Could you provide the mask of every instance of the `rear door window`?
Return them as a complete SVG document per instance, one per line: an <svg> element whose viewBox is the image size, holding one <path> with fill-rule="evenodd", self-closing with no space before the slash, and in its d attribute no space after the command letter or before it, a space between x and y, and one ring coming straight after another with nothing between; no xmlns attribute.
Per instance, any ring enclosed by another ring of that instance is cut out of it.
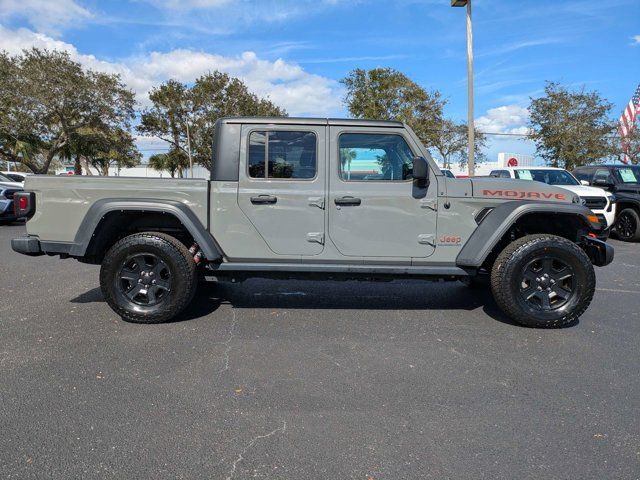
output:
<svg viewBox="0 0 640 480"><path fill-rule="evenodd" d="M315 133L303 131L255 131L250 133L249 140L248 171L251 178L278 179L312 179L316 176L317 162L317 142Z"/></svg>

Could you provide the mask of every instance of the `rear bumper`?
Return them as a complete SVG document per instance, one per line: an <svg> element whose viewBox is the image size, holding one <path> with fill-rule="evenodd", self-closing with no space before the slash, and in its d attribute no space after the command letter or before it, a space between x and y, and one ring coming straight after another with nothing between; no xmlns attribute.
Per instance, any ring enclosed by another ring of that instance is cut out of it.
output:
<svg viewBox="0 0 640 480"><path fill-rule="evenodd" d="M36 237L32 236L27 236L23 237L15 238L11 241L12 248L15 252L31 256L48 255L59 255L63 258L69 257L72 248L75 244L61 242L41 241Z"/></svg>
<svg viewBox="0 0 640 480"><path fill-rule="evenodd" d="M44 253L41 248L40 242L37 238L33 237L20 237L12 239L11 243L12 249L16 252L26 255L32 256L36 256L43 255Z"/></svg>
<svg viewBox="0 0 640 480"><path fill-rule="evenodd" d="M610 245L601 240L587 236L583 236L579 244L588 255L594 266L605 266L611 263L614 258L614 248Z"/></svg>

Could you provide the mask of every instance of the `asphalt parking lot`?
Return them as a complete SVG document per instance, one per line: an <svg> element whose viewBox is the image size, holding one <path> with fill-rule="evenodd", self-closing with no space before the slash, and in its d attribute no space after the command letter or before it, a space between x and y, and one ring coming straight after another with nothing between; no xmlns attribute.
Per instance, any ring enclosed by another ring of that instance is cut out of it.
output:
<svg viewBox="0 0 640 480"><path fill-rule="evenodd" d="M291 479L536 478L640 478L640 246L611 241L617 249L614 264L598 270L598 290L593 304L577 325L561 330L532 330L509 323L498 311L486 290L469 290L460 284L401 281L389 283L305 282L254 280L242 284L200 288L195 304L179 321L162 325L136 325L123 322L103 303L98 286L98 267L50 257L28 258L11 252L10 239L25 232L22 224L0 228L0 478L284 478Z"/></svg>

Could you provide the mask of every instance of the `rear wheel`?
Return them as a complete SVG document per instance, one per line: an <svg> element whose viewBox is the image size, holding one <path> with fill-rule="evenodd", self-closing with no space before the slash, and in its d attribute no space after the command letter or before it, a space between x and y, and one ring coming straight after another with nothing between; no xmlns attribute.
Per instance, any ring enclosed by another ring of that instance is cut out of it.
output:
<svg viewBox="0 0 640 480"><path fill-rule="evenodd" d="M576 321L587 308L593 297L595 289L595 272L589 258L579 246L565 238L546 234L525 236L511 243L499 254L494 264L491 275L491 289L498 306L511 318L517 322L530 327L555 328L566 326Z"/></svg>
<svg viewBox="0 0 640 480"><path fill-rule="evenodd" d="M149 232L131 235L117 242L105 255L100 272L100 285L105 298L110 307L125 320L140 323L159 323L172 319L188 305L193 297L197 285L195 264L191 255L186 247L173 237L161 233Z"/></svg>
<svg viewBox="0 0 640 480"><path fill-rule="evenodd" d="M619 213L615 228L617 234L620 239L624 241L636 241L640 240L640 216L637 211L631 208L626 208Z"/></svg>

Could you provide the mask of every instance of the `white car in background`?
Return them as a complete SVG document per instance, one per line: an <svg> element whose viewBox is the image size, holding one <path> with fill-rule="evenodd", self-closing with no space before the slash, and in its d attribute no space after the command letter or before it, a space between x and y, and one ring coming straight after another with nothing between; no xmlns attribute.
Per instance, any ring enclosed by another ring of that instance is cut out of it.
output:
<svg viewBox="0 0 640 480"><path fill-rule="evenodd" d="M490 171L490 177L509 178L537 181L564 188L578 195L581 199L583 204L594 212L600 219L606 223L607 230L611 228L615 221L616 208L614 195L601 188L582 185L570 172L564 169L552 167L507 167Z"/></svg>
<svg viewBox="0 0 640 480"><path fill-rule="evenodd" d="M1 171L0 174L14 182L17 182L23 184L28 174L22 172L12 171Z"/></svg>
<svg viewBox="0 0 640 480"><path fill-rule="evenodd" d="M3 224L13 222L19 218L15 215L13 200L15 193L21 192L23 191L22 184L17 182L13 182L11 179L0 174L0 225Z"/></svg>

